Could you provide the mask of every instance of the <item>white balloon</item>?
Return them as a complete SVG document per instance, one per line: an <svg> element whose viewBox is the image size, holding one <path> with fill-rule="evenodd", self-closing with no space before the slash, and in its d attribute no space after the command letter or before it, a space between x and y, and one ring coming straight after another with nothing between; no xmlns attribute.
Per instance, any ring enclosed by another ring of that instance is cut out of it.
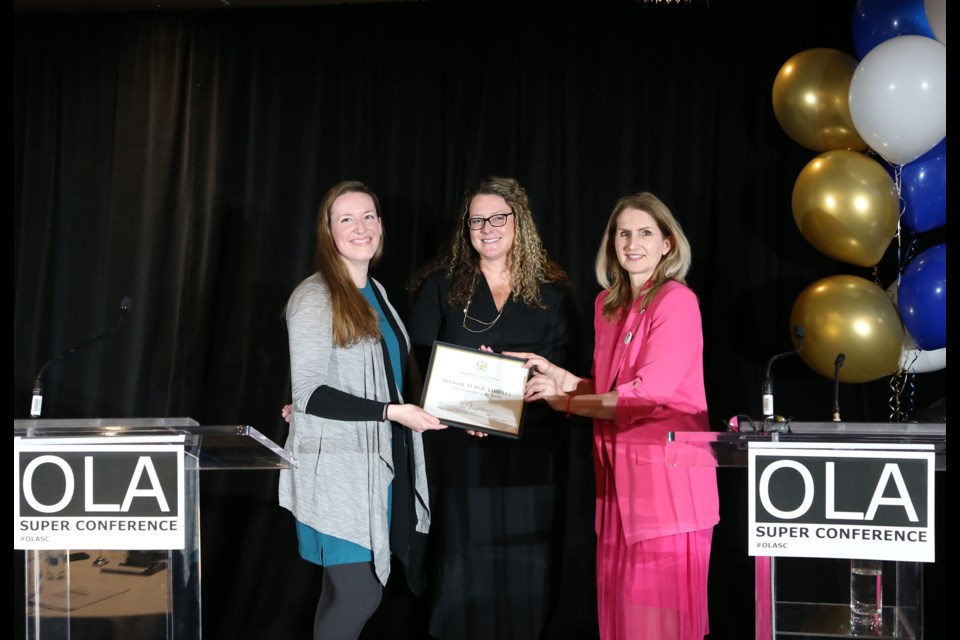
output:
<svg viewBox="0 0 960 640"><path fill-rule="evenodd" d="M924 0L924 7L927 20L932 32L937 40L946 46L946 0Z"/></svg>
<svg viewBox="0 0 960 640"><path fill-rule="evenodd" d="M902 354L900 362L900 370L909 373L917 374L938 371L946 368L946 347L934 350L923 350L914 345L914 348L905 348Z"/></svg>
<svg viewBox="0 0 960 640"><path fill-rule="evenodd" d="M946 47L938 41L924 36L908 35L895 37L879 44L866 54L855 69L849 91L849 106L854 125L861 138L877 153L891 163L902 165L913 161L937 145L946 135Z"/></svg>

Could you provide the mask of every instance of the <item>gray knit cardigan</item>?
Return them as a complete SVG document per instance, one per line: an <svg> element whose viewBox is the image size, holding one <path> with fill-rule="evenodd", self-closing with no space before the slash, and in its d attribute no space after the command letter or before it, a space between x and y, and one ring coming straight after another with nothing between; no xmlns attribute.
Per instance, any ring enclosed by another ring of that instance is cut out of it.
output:
<svg viewBox="0 0 960 640"><path fill-rule="evenodd" d="M390 385L380 343L376 340L366 340L344 349L333 344L332 311L329 289L319 274L314 274L302 282L293 292L286 306L294 412L285 446L299 461L297 469L281 469L279 481L279 503L303 523L318 531L350 541L372 550L375 571L381 583L386 584L390 571L390 548L387 515L389 486L394 477L390 421L344 421L322 418L304 412L316 387L326 385L357 396L383 402L390 402ZM414 432L412 440L414 499L418 533L427 533L430 521L428 492L421 434ZM371 278L386 303L385 313L393 315L403 335L399 336L409 351L409 338L382 286Z"/></svg>

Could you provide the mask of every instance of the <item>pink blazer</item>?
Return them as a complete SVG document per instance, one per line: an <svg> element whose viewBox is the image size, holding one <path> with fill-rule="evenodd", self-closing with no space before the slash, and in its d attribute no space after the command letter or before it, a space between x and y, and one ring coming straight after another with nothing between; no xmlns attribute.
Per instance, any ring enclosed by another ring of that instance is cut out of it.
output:
<svg viewBox="0 0 960 640"><path fill-rule="evenodd" d="M604 473L612 470L627 543L711 527L720 520L714 458L708 452L686 444L671 443L668 456L667 435L670 431L709 430L703 375L703 340L699 304L694 292L684 285L672 281L665 284L643 312L637 304L620 322L612 323L603 318L602 311L606 291L600 293L595 302L595 344L593 373L597 394L617 390L616 419L594 421L594 456L598 495L597 528L602 510Z"/></svg>

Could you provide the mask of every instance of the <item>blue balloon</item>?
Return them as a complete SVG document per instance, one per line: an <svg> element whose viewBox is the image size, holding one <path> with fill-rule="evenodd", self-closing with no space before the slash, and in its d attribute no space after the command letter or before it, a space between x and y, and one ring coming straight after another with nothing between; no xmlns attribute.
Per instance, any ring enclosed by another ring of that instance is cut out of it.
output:
<svg viewBox="0 0 960 640"><path fill-rule="evenodd" d="M880 43L898 36L909 35L919 35L935 39L927 18L923 0L858 0L853 13L852 26L853 39L858 58L862 59L866 54Z"/></svg>
<svg viewBox="0 0 960 640"><path fill-rule="evenodd" d="M946 243L941 243L928 248L911 260L902 274L898 292L898 306L907 329L919 347L925 350L934 350L946 347Z"/></svg>
<svg viewBox="0 0 960 640"><path fill-rule="evenodd" d="M904 211L901 217L901 224L916 233L922 233L944 226L946 222L946 190L947 186L946 167L946 138L918 159L902 166L900 193L904 203Z"/></svg>

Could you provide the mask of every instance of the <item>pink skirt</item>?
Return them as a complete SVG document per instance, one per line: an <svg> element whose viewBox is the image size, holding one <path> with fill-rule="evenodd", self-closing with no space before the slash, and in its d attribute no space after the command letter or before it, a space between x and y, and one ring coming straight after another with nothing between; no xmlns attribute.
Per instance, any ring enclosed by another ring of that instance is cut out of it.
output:
<svg viewBox="0 0 960 640"><path fill-rule="evenodd" d="M601 515L597 552L598 611L601 640L699 640L709 633L707 591L708 570L712 538L712 528L651 539L628 545L624 539L612 473L605 466L605 499L598 505Z"/></svg>

